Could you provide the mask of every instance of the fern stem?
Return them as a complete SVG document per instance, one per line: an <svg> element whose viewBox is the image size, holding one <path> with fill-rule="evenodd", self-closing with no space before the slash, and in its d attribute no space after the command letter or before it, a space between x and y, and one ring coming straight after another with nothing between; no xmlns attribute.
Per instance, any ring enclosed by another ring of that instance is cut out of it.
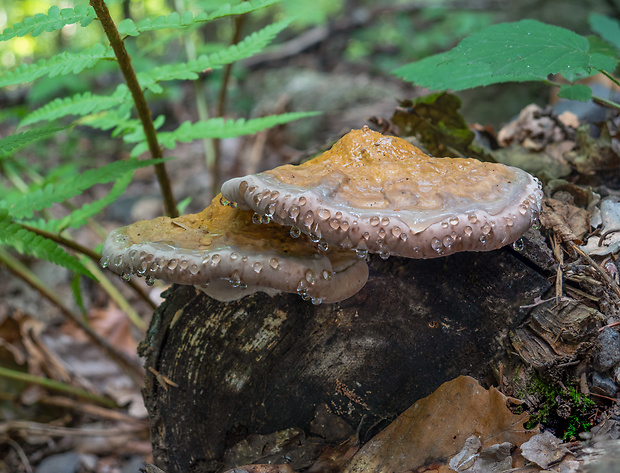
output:
<svg viewBox="0 0 620 473"><path fill-rule="evenodd" d="M197 113L200 121L205 121L209 119L208 102L207 96L205 92L205 75L199 74L197 79L193 81ZM207 170L212 179L211 197L218 193L219 188L217 185L215 174L213 172L213 164L216 160L217 152L217 147L216 140L206 137L202 139L203 148ZM187 59L190 61L196 60L197 56L195 46L190 35L184 35L184 46ZM185 10L182 0L174 0L174 6L178 13Z"/></svg>
<svg viewBox="0 0 620 473"><path fill-rule="evenodd" d="M102 405L113 408L117 408L119 406L112 400L77 387L61 382L47 378L33 375L23 372L0 367L0 377L7 378L28 383L33 383L53 390L70 394L87 399Z"/></svg>
<svg viewBox="0 0 620 473"><path fill-rule="evenodd" d="M217 112L217 117L224 117L226 110L226 101L228 89L233 63L231 62L225 66L218 95ZM214 194L218 191L221 183L220 162L220 139L214 140L214 156L211 168L213 183ZM231 45L237 45L241 39L241 34L246 17L246 15L239 15L234 18L234 23L235 27Z"/></svg>
<svg viewBox="0 0 620 473"><path fill-rule="evenodd" d="M608 72L604 70L598 70L615 84L618 86L620 86L620 81L613 76L613 75Z"/></svg>
<svg viewBox="0 0 620 473"><path fill-rule="evenodd" d="M122 73L133 98L147 141L150 152L153 158L162 158L162 152L157 137L151 114L135 72L132 66L130 57L126 50L124 43L109 12L104 0L90 0L90 4L93 8L108 38L113 49ZM164 163L155 164L155 169L162 194L166 213L170 217L177 217L178 213L169 178Z"/></svg>
<svg viewBox="0 0 620 473"><path fill-rule="evenodd" d="M24 224L19 224L24 228L36 234L54 241L62 245L86 256L97 263L101 260L101 254L90 249L74 241L51 232ZM133 281L129 281L128 283L138 296L146 302L153 309L157 309L157 306L144 291L144 290Z"/></svg>
<svg viewBox="0 0 620 473"><path fill-rule="evenodd" d="M108 341L93 330L82 317L78 316L66 307L60 297L54 292L34 273L19 261L7 252L0 248L0 262L4 263L8 270L24 281L53 304L68 318L78 325L91 339L96 344L108 354L134 381L137 385L141 385L144 374L141 366L123 353L108 343Z"/></svg>
<svg viewBox="0 0 620 473"><path fill-rule="evenodd" d="M620 110L620 104L618 104L608 99L601 97L593 95L592 100L596 103L604 107L611 108L618 110Z"/></svg>

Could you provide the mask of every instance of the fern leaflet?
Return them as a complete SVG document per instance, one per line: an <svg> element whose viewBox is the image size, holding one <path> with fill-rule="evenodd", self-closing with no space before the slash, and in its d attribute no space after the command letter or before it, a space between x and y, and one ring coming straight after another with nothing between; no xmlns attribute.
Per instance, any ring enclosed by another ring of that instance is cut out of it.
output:
<svg viewBox="0 0 620 473"><path fill-rule="evenodd" d="M183 142L189 142L197 139L208 138L214 138L223 139L248 134L253 134L268 128L304 118L318 115L321 112L295 112L263 117L247 120L243 119L231 120L225 120L221 118L215 118L204 121L193 122L184 122L175 130L171 132L160 132L158 136L160 145L172 150L178 141ZM131 152L131 156L137 156L148 150L147 144L144 140L144 132L140 129L131 136L126 136L124 141L131 142L141 141Z"/></svg>
<svg viewBox="0 0 620 473"><path fill-rule="evenodd" d="M116 179L112 188L108 194L103 198L87 204L73 211L68 215L60 219L49 220L44 223L43 228L51 232L59 233L67 228L78 228L87 223L88 219L100 213L106 207L117 200L125 191L132 179L134 171L130 171Z"/></svg>
<svg viewBox="0 0 620 473"><path fill-rule="evenodd" d="M106 131L112 129L114 129L111 135L115 137L125 133L132 132L136 129L141 127L141 122L136 119L130 119L130 113L133 103L127 100L123 105L116 109L99 112L94 114L88 115L78 120L77 124L87 125L93 128Z"/></svg>
<svg viewBox="0 0 620 473"><path fill-rule="evenodd" d="M53 241L38 235L24 228L13 220L6 210L0 209L0 242L8 245L12 247L21 254L26 254L49 261L75 272L89 277L95 280L96 279L85 267L79 260L65 251Z"/></svg>
<svg viewBox="0 0 620 473"><path fill-rule="evenodd" d="M46 31L50 32L62 29L66 25L78 23L84 27L89 25L96 17L93 7L80 5L73 8L65 8L61 9L56 6L50 7L47 14L39 13L32 17L25 18L23 22L14 24L11 28L6 28L0 36L0 41L5 41L17 37L25 36L30 33L35 37Z"/></svg>
<svg viewBox="0 0 620 473"><path fill-rule="evenodd" d="M51 183L27 193L16 192L6 195L4 200L0 201L0 208L9 208L14 219L31 218L34 212L50 207L55 203L59 203L77 195L94 185L113 181L123 176L126 172L166 161L162 159L154 160L135 160L119 161L94 169L88 170L80 174L78 179L70 180L66 179L54 184Z"/></svg>
<svg viewBox="0 0 620 473"><path fill-rule="evenodd" d="M200 12L195 17L191 11L184 12L180 15L174 12L167 16L161 16L155 19L146 18L136 23L130 19L126 19L119 23L118 28L119 32L124 35L136 36L143 32L148 31L175 28L185 28L193 24L205 22L226 16L244 14L278 3L283 0L251 0L234 5L227 4L212 13Z"/></svg>
<svg viewBox="0 0 620 473"><path fill-rule="evenodd" d="M16 134L11 135L4 138L0 139L0 158L13 153L16 150L35 141L47 138L62 130L68 128L68 126L64 127L54 128L39 128Z"/></svg>
<svg viewBox="0 0 620 473"><path fill-rule="evenodd" d="M19 67L13 70L7 72L0 76L0 87L17 84L23 84L31 82L41 77L47 76L52 77L60 75L76 74L85 69L90 68L97 64L100 60L107 59L114 59L114 52L109 48L105 48L102 44L98 44L90 49L76 53L64 52L46 60L42 59L33 64L23 64Z"/></svg>
<svg viewBox="0 0 620 473"><path fill-rule="evenodd" d="M124 84L120 84L112 95L99 95L88 92L64 98L57 98L24 117L19 124L20 127L38 122L44 120L51 120L70 115L75 115L82 116L107 110L121 105L127 101L130 95L128 89Z"/></svg>
<svg viewBox="0 0 620 473"><path fill-rule="evenodd" d="M155 84L160 81L181 80L193 80L197 78L199 73L207 69L218 67L253 56L266 47L291 21L284 20L267 26L262 29L247 36L243 40L220 51L206 55L202 55L195 60L184 63L172 64L160 67L138 74L138 78L143 88L150 88L153 92L160 93L162 88Z"/></svg>

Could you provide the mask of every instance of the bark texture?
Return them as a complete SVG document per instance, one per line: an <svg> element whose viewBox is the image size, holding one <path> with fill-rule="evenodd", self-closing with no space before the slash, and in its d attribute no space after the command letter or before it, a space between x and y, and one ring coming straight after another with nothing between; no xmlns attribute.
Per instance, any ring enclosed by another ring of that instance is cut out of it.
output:
<svg viewBox="0 0 620 473"><path fill-rule="evenodd" d="M268 296L260 293L234 302L220 303L189 287L177 286L168 291L165 303L157 310L142 349L147 367L177 383L176 388L168 385L151 371L147 371L145 397L150 416L155 462L168 473L188 473L214 471L225 448L253 433L266 434L290 427L307 429L317 405L324 403L355 427L364 418L364 425L371 426L379 420L394 418L417 400L433 392L439 385L464 373L480 379L490 372L490 362L503 354L508 333L528 315L520 306L530 303L550 286L546 277L535 270L510 248L486 253L463 253L431 260L412 260L392 257L384 261L374 255L370 260L370 279L361 292L342 303L314 306L295 295Z"/></svg>

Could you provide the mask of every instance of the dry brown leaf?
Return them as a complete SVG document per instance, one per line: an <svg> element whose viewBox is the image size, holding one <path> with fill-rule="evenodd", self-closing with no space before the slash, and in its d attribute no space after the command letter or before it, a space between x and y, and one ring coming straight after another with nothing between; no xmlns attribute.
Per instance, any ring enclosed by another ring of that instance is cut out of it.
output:
<svg viewBox="0 0 620 473"><path fill-rule="evenodd" d="M589 220L588 211L555 199L543 199L540 221L543 227L552 230L560 236L563 241L574 241L580 244L585 234L589 232Z"/></svg>
<svg viewBox="0 0 620 473"><path fill-rule="evenodd" d="M482 449L506 442L519 446L537 432L526 430L523 425L529 418L528 414L514 415L506 406L507 398L493 387L485 391L474 378L462 376L455 380L445 383L429 396L417 402L394 421L383 431L368 442L352 460L345 470L345 473L395 473L414 471L425 465L438 464L446 464L450 458L461 450L468 437L474 435L480 437Z"/></svg>

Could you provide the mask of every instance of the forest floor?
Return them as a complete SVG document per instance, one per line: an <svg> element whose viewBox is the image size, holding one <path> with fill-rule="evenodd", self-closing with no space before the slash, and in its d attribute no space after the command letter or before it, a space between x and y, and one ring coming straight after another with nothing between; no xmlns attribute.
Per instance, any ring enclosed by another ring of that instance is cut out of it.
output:
<svg viewBox="0 0 620 473"><path fill-rule="evenodd" d="M620 433L620 295L617 256L620 244L620 117L606 109L542 98L542 107L523 103L519 117L508 124L508 116L477 123L462 109L475 140L453 146L456 155L480 152L502 162L522 167L543 179L545 195L539 233L528 238L540 245L524 254L554 282L550 294L532 302L532 316L512 335L507 357L494 367L495 388L475 391L474 396L505 396L511 410L501 414L536 429L511 446L468 444L441 465L417 465L415 471L518 472L548 471L565 472L587 471L600 450L617 456ZM24 281L0 267L0 366L42 376L58 383L46 385L0 377L0 473L135 473L152 459L146 410L142 399L138 345L166 286L158 282L151 287L137 279L143 298L116 277L111 282L136 312L133 319L97 283L82 281L87 320L91 327L114 348L115 358ZM304 54L268 58L251 65L253 80L240 85L236 96L262 97L253 104L253 114L316 109L326 112L321 116L247 137L224 140L220 143L224 179L303 159L327 148L348 130L366 125L405 137L401 130L411 125L411 115L398 102L426 94L370 67L339 63L329 45L345 41L354 28L344 29L307 46ZM140 219L151 219L163 213L154 172L149 169L138 170L128 191L102 214L97 223L105 232ZM168 167L177 199L192 198L185 212L200 211L212 198L211 181L205 170L202 142L180 145ZM62 300L71 301L70 274L48 263L23 260ZM78 144L79 152L109 162L126 152L102 136L94 135ZM346 448L316 458L316 471L342 471L358 447L348 443ZM432 154L447 155L436 122L429 121L431 133L413 132L409 138ZM192 90L184 88L185 98L168 111L177 122L188 120ZM101 235L86 226L72 236L91 249L101 242ZM453 117L457 108L437 99L434 117ZM440 402L437 397L464 387L456 381L439 389L432 402ZM285 467L256 467L253 472L293 471ZM96 198L106 190L94 188L91 197ZM595 84L614 94L608 83ZM55 143L48 152L52 153L63 144ZM482 425L494 419L477 419Z"/></svg>

